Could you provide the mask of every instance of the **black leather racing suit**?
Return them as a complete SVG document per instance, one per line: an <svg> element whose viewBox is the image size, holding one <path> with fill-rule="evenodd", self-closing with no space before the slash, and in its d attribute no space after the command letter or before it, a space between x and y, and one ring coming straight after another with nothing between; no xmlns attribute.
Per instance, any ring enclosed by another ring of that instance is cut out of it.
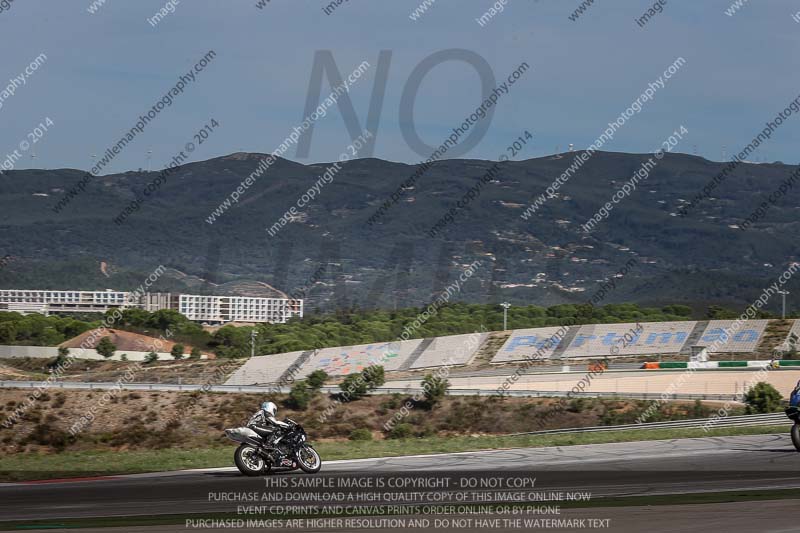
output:
<svg viewBox="0 0 800 533"><path fill-rule="evenodd" d="M259 409L250 419L246 426L254 431L266 441L270 441L273 436L285 429L289 427L289 425L278 420L264 411L263 409Z"/></svg>

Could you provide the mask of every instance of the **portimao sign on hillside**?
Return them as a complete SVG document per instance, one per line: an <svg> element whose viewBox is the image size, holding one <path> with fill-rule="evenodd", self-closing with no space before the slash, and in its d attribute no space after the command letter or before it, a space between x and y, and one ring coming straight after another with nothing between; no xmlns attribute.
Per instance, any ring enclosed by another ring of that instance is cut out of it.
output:
<svg viewBox="0 0 800 533"><path fill-rule="evenodd" d="M734 334L728 335L726 331L729 321L720 321L701 323L695 321L642 323L643 327L634 340L621 349L618 355L635 355L679 353L690 345L706 346L716 343L715 352L736 352L747 353L755 351L767 325L768 320L752 320ZM592 357L604 355L633 324L598 324L571 327L572 340L559 354L559 358L582 357ZM514 330L491 362L498 363L524 360L529 353L546 345L551 348L545 358L551 357L568 336L554 340L554 327Z"/></svg>

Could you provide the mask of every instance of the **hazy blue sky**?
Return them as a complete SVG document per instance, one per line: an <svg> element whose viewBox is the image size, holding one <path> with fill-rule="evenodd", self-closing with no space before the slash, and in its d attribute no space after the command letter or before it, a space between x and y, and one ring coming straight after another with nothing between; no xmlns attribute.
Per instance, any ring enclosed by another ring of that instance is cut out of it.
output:
<svg viewBox="0 0 800 533"><path fill-rule="evenodd" d="M91 0L16 0L0 14L0 91L43 51L48 60L0 107L0 160L15 149L33 127L47 116L56 122L37 147L37 166L90 168L92 153L103 154L208 50L213 49L218 57L113 163L110 172L146 167L146 152L153 149L153 169L164 166L211 117L222 125L191 157L194 161L239 151L271 152L302 118L315 51L331 49L344 76L365 60L373 66L350 92L361 124L365 123L381 49L393 52L374 156L407 163L421 160L400 134L398 110L403 89L413 68L431 53L452 48L472 49L487 60L499 82L523 60L533 67L498 104L487 135L467 156L493 160L524 130L532 132L536 141L516 158L538 157L573 143L584 148L680 55L687 63L619 132L604 149L631 152L652 152L668 134L683 124L690 132L676 150L720 160L724 144L730 154L738 151L800 92L797 54L800 49L800 25L791 16L800 10L798 1L750 2L732 17L724 13L733 0L669 0L663 11L642 28L635 21L653 2L597 1L576 22L568 19L580 0L508 0L505 10L481 28L475 20L494 4L489 0L439 0L416 22L408 17L421 0L349 0L326 16L323 1L273 0L262 10L255 7L256 1L181 0L176 9L154 28L146 20L166 3L159 0L107 0L94 15L87 12ZM449 62L434 69L423 81L416 101L415 122L420 135L430 144L439 144L480 101L480 85L475 71L463 63ZM287 156L305 163L335 160L350 140L338 108L317 123L309 158L298 159L293 149ZM753 159L797 163L794 140L800 130L800 116L790 118ZM18 168L31 166L28 158Z"/></svg>

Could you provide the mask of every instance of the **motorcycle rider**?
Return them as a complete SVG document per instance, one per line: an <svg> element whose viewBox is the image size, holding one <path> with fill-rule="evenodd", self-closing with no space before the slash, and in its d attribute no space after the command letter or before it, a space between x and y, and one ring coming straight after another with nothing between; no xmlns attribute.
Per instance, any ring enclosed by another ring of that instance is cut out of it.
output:
<svg viewBox="0 0 800 533"><path fill-rule="evenodd" d="M796 407L800 408L800 380L797 385L790 395L790 401L789 403L790 407Z"/></svg>
<svg viewBox="0 0 800 533"><path fill-rule="evenodd" d="M272 402L263 402L259 410L248 420L247 427L255 432L267 442L271 444L275 442L275 437L291 426L287 423L277 420L276 416L277 410L277 406ZM280 466L292 468L298 468L292 459L284 457L281 461Z"/></svg>
<svg viewBox="0 0 800 533"><path fill-rule="evenodd" d="M288 428L290 425L276 419L277 407L273 402L263 402L260 408L250 419L246 425L264 439L269 440L279 432Z"/></svg>

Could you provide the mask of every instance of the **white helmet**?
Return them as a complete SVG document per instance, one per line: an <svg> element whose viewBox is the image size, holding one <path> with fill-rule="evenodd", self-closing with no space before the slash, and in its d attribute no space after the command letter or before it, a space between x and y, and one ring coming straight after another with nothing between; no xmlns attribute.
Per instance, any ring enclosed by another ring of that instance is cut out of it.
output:
<svg viewBox="0 0 800 533"><path fill-rule="evenodd" d="M277 406L272 402L265 402L261 404L261 409L271 417L275 417L277 410Z"/></svg>

